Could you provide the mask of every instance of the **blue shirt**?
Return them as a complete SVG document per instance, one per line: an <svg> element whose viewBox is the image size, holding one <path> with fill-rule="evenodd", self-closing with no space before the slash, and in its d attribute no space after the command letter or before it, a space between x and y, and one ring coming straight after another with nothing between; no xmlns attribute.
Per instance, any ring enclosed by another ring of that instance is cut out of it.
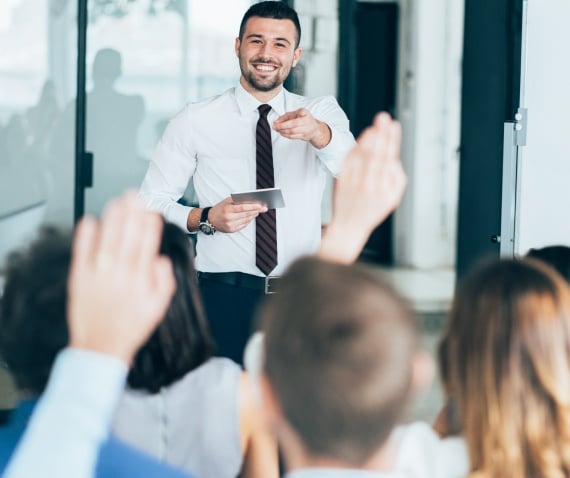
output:
<svg viewBox="0 0 570 478"><path fill-rule="evenodd" d="M110 437L100 448L96 468L95 476L103 478L118 478L123 477L128 478L138 476L176 478L189 478L185 473L160 462L146 454L139 451L125 444L114 437ZM36 400L27 400L21 402L11 414L6 425L0 427L0 476L3 474L12 454L26 427L36 405Z"/></svg>
<svg viewBox="0 0 570 478"><path fill-rule="evenodd" d="M9 419L7 424L0 428L0 474L6 478L27 478L39 476L65 478L85 478L95 476L114 478L142 476L148 477L183 478L189 476L180 471L161 463L109 436L110 423L118 400L123 390L127 371L126 365L117 359L93 352L67 348L59 354L52 369L48 386L38 403L31 401L22 402Z"/></svg>

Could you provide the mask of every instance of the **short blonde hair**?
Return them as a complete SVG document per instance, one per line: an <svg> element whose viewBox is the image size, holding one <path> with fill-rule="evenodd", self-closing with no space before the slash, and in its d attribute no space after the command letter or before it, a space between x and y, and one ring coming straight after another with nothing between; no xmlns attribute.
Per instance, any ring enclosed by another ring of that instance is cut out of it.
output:
<svg viewBox="0 0 570 478"><path fill-rule="evenodd" d="M293 265L279 284L279 293L272 297L261 311L266 350L265 373L276 393L286 419L298 434L308 452L339 459L355 466L361 466L380 449L404 410L411 389L413 356L417 346L416 322L408 303L388 284L363 267L329 263L314 259L303 259Z"/></svg>

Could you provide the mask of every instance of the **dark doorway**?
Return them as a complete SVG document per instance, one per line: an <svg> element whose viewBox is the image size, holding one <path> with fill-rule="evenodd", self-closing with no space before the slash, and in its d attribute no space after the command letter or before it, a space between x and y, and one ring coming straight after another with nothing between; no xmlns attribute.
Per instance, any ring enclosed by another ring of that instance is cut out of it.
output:
<svg viewBox="0 0 570 478"><path fill-rule="evenodd" d="M461 129L460 178L458 219L457 260L457 277L461 278L482 256L499 256L499 245L496 239L500 236L501 216L503 144L503 124L507 121L513 121L519 103L520 85L522 18L523 0L465 0L465 17Z"/></svg>
<svg viewBox="0 0 570 478"><path fill-rule="evenodd" d="M371 3L357 2L353 0L340 0L339 5L340 30L339 87L339 101L349 117L353 134L356 136L371 123L374 116L378 111L386 111L395 114L396 94L399 5L394 2ZM378 228L372 234L362 254L362 259L387 264L393 264L392 229L392 218L390 217Z"/></svg>

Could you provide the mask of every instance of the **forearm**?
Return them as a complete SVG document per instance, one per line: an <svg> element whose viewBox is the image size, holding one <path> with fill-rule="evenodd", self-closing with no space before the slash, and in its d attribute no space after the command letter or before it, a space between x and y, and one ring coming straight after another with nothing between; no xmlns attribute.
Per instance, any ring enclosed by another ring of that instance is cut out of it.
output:
<svg viewBox="0 0 570 478"><path fill-rule="evenodd" d="M369 236L369 232L361 230L361 228L356 227L352 229L343 225L339 225L333 218L333 222L328 225L325 231L319 248L317 252L317 256L326 260L346 264L350 264L354 262L358 259L360 253L364 247Z"/></svg>
<svg viewBox="0 0 570 478"><path fill-rule="evenodd" d="M201 216L203 209L196 207L190 210L188 214L187 219L186 225L189 232L197 232L199 229L199 224Z"/></svg>

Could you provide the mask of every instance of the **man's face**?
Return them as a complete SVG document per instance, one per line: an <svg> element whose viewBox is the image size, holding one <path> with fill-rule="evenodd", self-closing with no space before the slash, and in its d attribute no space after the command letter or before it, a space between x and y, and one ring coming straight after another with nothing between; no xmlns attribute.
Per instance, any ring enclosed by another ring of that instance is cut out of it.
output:
<svg viewBox="0 0 570 478"><path fill-rule="evenodd" d="M242 77L251 90L256 90L262 92L269 92L281 86L290 72L291 68L295 66L301 54L301 49L295 47L297 37L294 23L286 19L281 20L257 17L252 17L247 21L242 40L236 38L235 50L239 60Z"/></svg>

